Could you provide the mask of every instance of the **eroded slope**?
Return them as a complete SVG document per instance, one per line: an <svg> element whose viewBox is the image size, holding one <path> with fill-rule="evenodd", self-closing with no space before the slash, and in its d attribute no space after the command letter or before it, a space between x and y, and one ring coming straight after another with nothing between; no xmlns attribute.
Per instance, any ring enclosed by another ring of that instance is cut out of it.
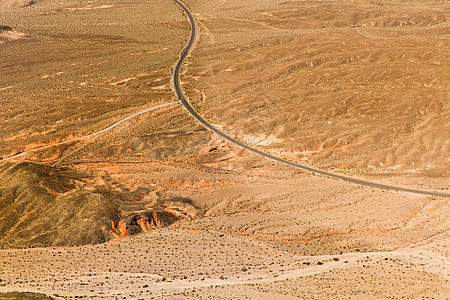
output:
<svg viewBox="0 0 450 300"><path fill-rule="evenodd" d="M435 175L444 175L448 170L449 139L448 65L442 62L448 60L448 43L447 4L430 1L405 3L394 1L373 2L292 1L284 2L268 1L247 3L244 9L239 1L216 2L217 6L187 2L199 10L199 29L202 35L198 46L189 61L186 88L198 110L212 122L222 126L225 131L261 148L285 157L318 164L323 167L341 167L370 168L374 171L432 169Z"/></svg>

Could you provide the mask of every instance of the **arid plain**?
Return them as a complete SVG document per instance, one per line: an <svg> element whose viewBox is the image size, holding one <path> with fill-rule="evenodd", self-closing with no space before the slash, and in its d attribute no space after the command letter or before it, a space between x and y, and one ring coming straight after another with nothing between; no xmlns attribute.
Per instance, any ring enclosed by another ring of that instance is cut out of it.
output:
<svg viewBox="0 0 450 300"><path fill-rule="evenodd" d="M57 299L79 298L108 299L425 299L446 299L450 296L449 270L450 198L387 191L354 185L274 163L226 142L197 123L177 101L171 80L174 65L189 36L190 25L184 13L173 1L137 0L64 1L44 0L31 2L3 0L0 6L0 249L0 292L25 291L41 293ZM449 7L445 1L288 1L184 0L197 21L198 33L195 47L183 67L181 78L185 94L200 114L228 134L263 151L329 171L371 181L431 191L449 192ZM144 112L121 122L123 118L138 112ZM106 132L89 136L112 125Z"/></svg>

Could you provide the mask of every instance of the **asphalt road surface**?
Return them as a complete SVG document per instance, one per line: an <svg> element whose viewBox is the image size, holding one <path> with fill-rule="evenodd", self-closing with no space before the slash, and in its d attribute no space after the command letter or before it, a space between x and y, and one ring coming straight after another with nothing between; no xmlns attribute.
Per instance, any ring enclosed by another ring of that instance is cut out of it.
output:
<svg viewBox="0 0 450 300"><path fill-rule="evenodd" d="M176 95L188 112L208 129L230 142L237 145L242 148L277 162L291 166L295 168L304 170L329 177L339 179L354 184L380 189L391 190L425 195L445 197L450 197L449 193L433 191L422 190L403 187L384 184L358 179L333 173L294 162L281 158L254 148L235 139L229 136L215 127L196 112L184 96L180 82L180 70L185 60L192 48L195 42L197 28L195 19L192 14L184 4L177 0L173 0L177 5L181 7L189 19L191 26L191 33L189 41L186 47L180 52L180 56L175 66L173 74L173 82Z"/></svg>

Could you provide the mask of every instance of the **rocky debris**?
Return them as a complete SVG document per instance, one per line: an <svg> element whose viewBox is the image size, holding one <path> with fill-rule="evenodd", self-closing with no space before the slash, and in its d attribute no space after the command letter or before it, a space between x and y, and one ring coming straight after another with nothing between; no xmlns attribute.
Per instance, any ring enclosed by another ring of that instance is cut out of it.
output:
<svg viewBox="0 0 450 300"><path fill-rule="evenodd" d="M140 217L136 220L136 224L140 226L140 227L144 233L149 231L155 228L161 227L161 224L156 217L156 213L153 212L154 216L155 217L149 220L147 217L143 216L138 216Z"/></svg>
<svg viewBox="0 0 450 300"><path fill-rule="evenodd" d="M124 237L128 236L129 234L128 228L124 221L122 220L116 222L112 221L112 228L110 231L115 238Z"/></svg>
<svg viewBox="0 0 450 300"><path fill-rule="evenodd" d="M114 238L122 238L141 233L145 233L150 231L153 229L162 227L160 218L158 218L158 213L154 211L152 212L147 212L133 215L125 219L117 221L112 221L111 229L110 231Z"/></svg>
<svg viewBox="0 0 450 300"><path fill-rule="evenodd" d="M154 211L150 212L146 212L143 214L141 214L133 216L132 221L131 219L130 225L135 226L139 226L143 233L148 232L155 228L159 228L162 227L161 221L159 217L158 218L158 213Z"/></svg>
<svg viewBox="0 0 450 300"><path fill-rule="evenodd" d="M154 200L152 203L146 206L147 210L133 213L130 213L129 216L119 221L112 221L111 234L116 238L121 238L141 233L145 233L158 228L169 226L174 223L181 220L191 220L196 216L200 215L201 211L192 201L192 200L180 197L176 198Z"/></svg>

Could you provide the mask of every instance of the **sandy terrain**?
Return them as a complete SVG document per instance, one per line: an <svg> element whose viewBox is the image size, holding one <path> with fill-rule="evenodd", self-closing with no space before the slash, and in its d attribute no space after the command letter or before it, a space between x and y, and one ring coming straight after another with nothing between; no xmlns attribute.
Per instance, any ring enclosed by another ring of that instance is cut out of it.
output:
<svg viewBox="0 0 450 300"><path fill-rule="evenodd" d="M30 5L34 3L34 1L30 0L1 0L0 3L0 11L6 11L15 9Z"/></svg>
<svg viewBox="0 0 450 300"><path fill-rule="evenodd" d="M279 165L233 146L201 127L178 103L148 111L130 118L99 135L76 139L95 133L136 112L177 100L171 87L172 68L189 35L189 25L181 10L170 1L64 1L42 0L22 8L0 12L0 80L0 156L6 158L23 151L43 147L0 164L0 292L34 291L59 299L83 298L102 299L446 299L450 295L449 236L449 198L431 197L361 187ZM182 85L197 111L217 126L238 139L273 154L362 179L420 189L448 191L449 116L448 97L448 3L436 1L286 1L184 0L197 19L200 37L182 72Z"/></svg>
<svg viewBox="0 0 450 300"><path fill-rule="evenodd" d="M412 296L420 298L429 296L444 297L450 292L448 262L443 261L444 253L438 253L419 246L387 252L352 253L336 255L298 256L263 243L210 232L192 232L174 229L163 230L123 241L74 249L70 248L36 249L2 252L6 259L0 274L8 289L28 290L45 292L58 298L78 296L89 296L121 299L164 296L202 298L219 296L223 299L238 298L274 298L292 299L296 296L310 298L314 295L323 298L347 296L360 298L365 294L372 298ZM41 267L44 262L48 267Z"/></svg>
<svg viewBox="0 0 450 300"><path fill-rule="evenodd" d="M51 1L43 1L29 7L0 14L0 25L8 26L12 30L0 32L0 39L9 32L16 32L26 35L20 39L9 40L0 45L0 55L5 58L1 61L0 86L2 105L0 116L5 121L0 124L1 138L0 156L6 157L18 151L87 134L106 127L123 116L154 105L172 101L173 97L169 84L170 67L176 59L179 48L184 44L186 31L181 13L168 1L164 3L145 1L130 4L126 2L115 3L104 1L98 3L65 1L62 5Z"/></svg>
<svg viewBox="0 0 450 300"><path fill-rule="evenodd" d="M396 1L347 1L340 3L329 1L247 1L244 8L241 1L229 0L214 6L206 1L188 1L200 21L201 39L189 62L186 79L186 89L199 110L208 120L223 127L225 131L272 153L317 164L323 167L346 166L380 172L416 171L424 169L448 172L449 139L448 64L444 63L448 58L448 3L429 1L400 2Z"/></svg>
<svg viewBox="0 0 450 300"><path fill-rule="evenodd" d="M357 299L367 295L375 299L391 297L396 298L437 297L449 293L448 238L449 222L447 216L450 202L444 199L392 193L351 186L334 180L318 178L275 166L265 166L262 173L260 168L244 171L210 170L174 162L170 163L115 163L77 164L79 171L97 170L111 178L104 185L123 189L153 186L154 192L147 192L140 202L152 203L160 195L167 192L192 199L202 212L200 217L175 223L169 227L122 240L116 240L96 246L40 248L17 250L2 250L1 291L21 290L41 292L60 299L81 296L111 299L139 299L157 296L173 298L202 298L243 299L246 294L250 299L293 298L325 299L351 296ZM404 292L413 285L414 291ZM243 158L232 158L238 163ZM309 286L299 291L298 286Z"/></svg>

